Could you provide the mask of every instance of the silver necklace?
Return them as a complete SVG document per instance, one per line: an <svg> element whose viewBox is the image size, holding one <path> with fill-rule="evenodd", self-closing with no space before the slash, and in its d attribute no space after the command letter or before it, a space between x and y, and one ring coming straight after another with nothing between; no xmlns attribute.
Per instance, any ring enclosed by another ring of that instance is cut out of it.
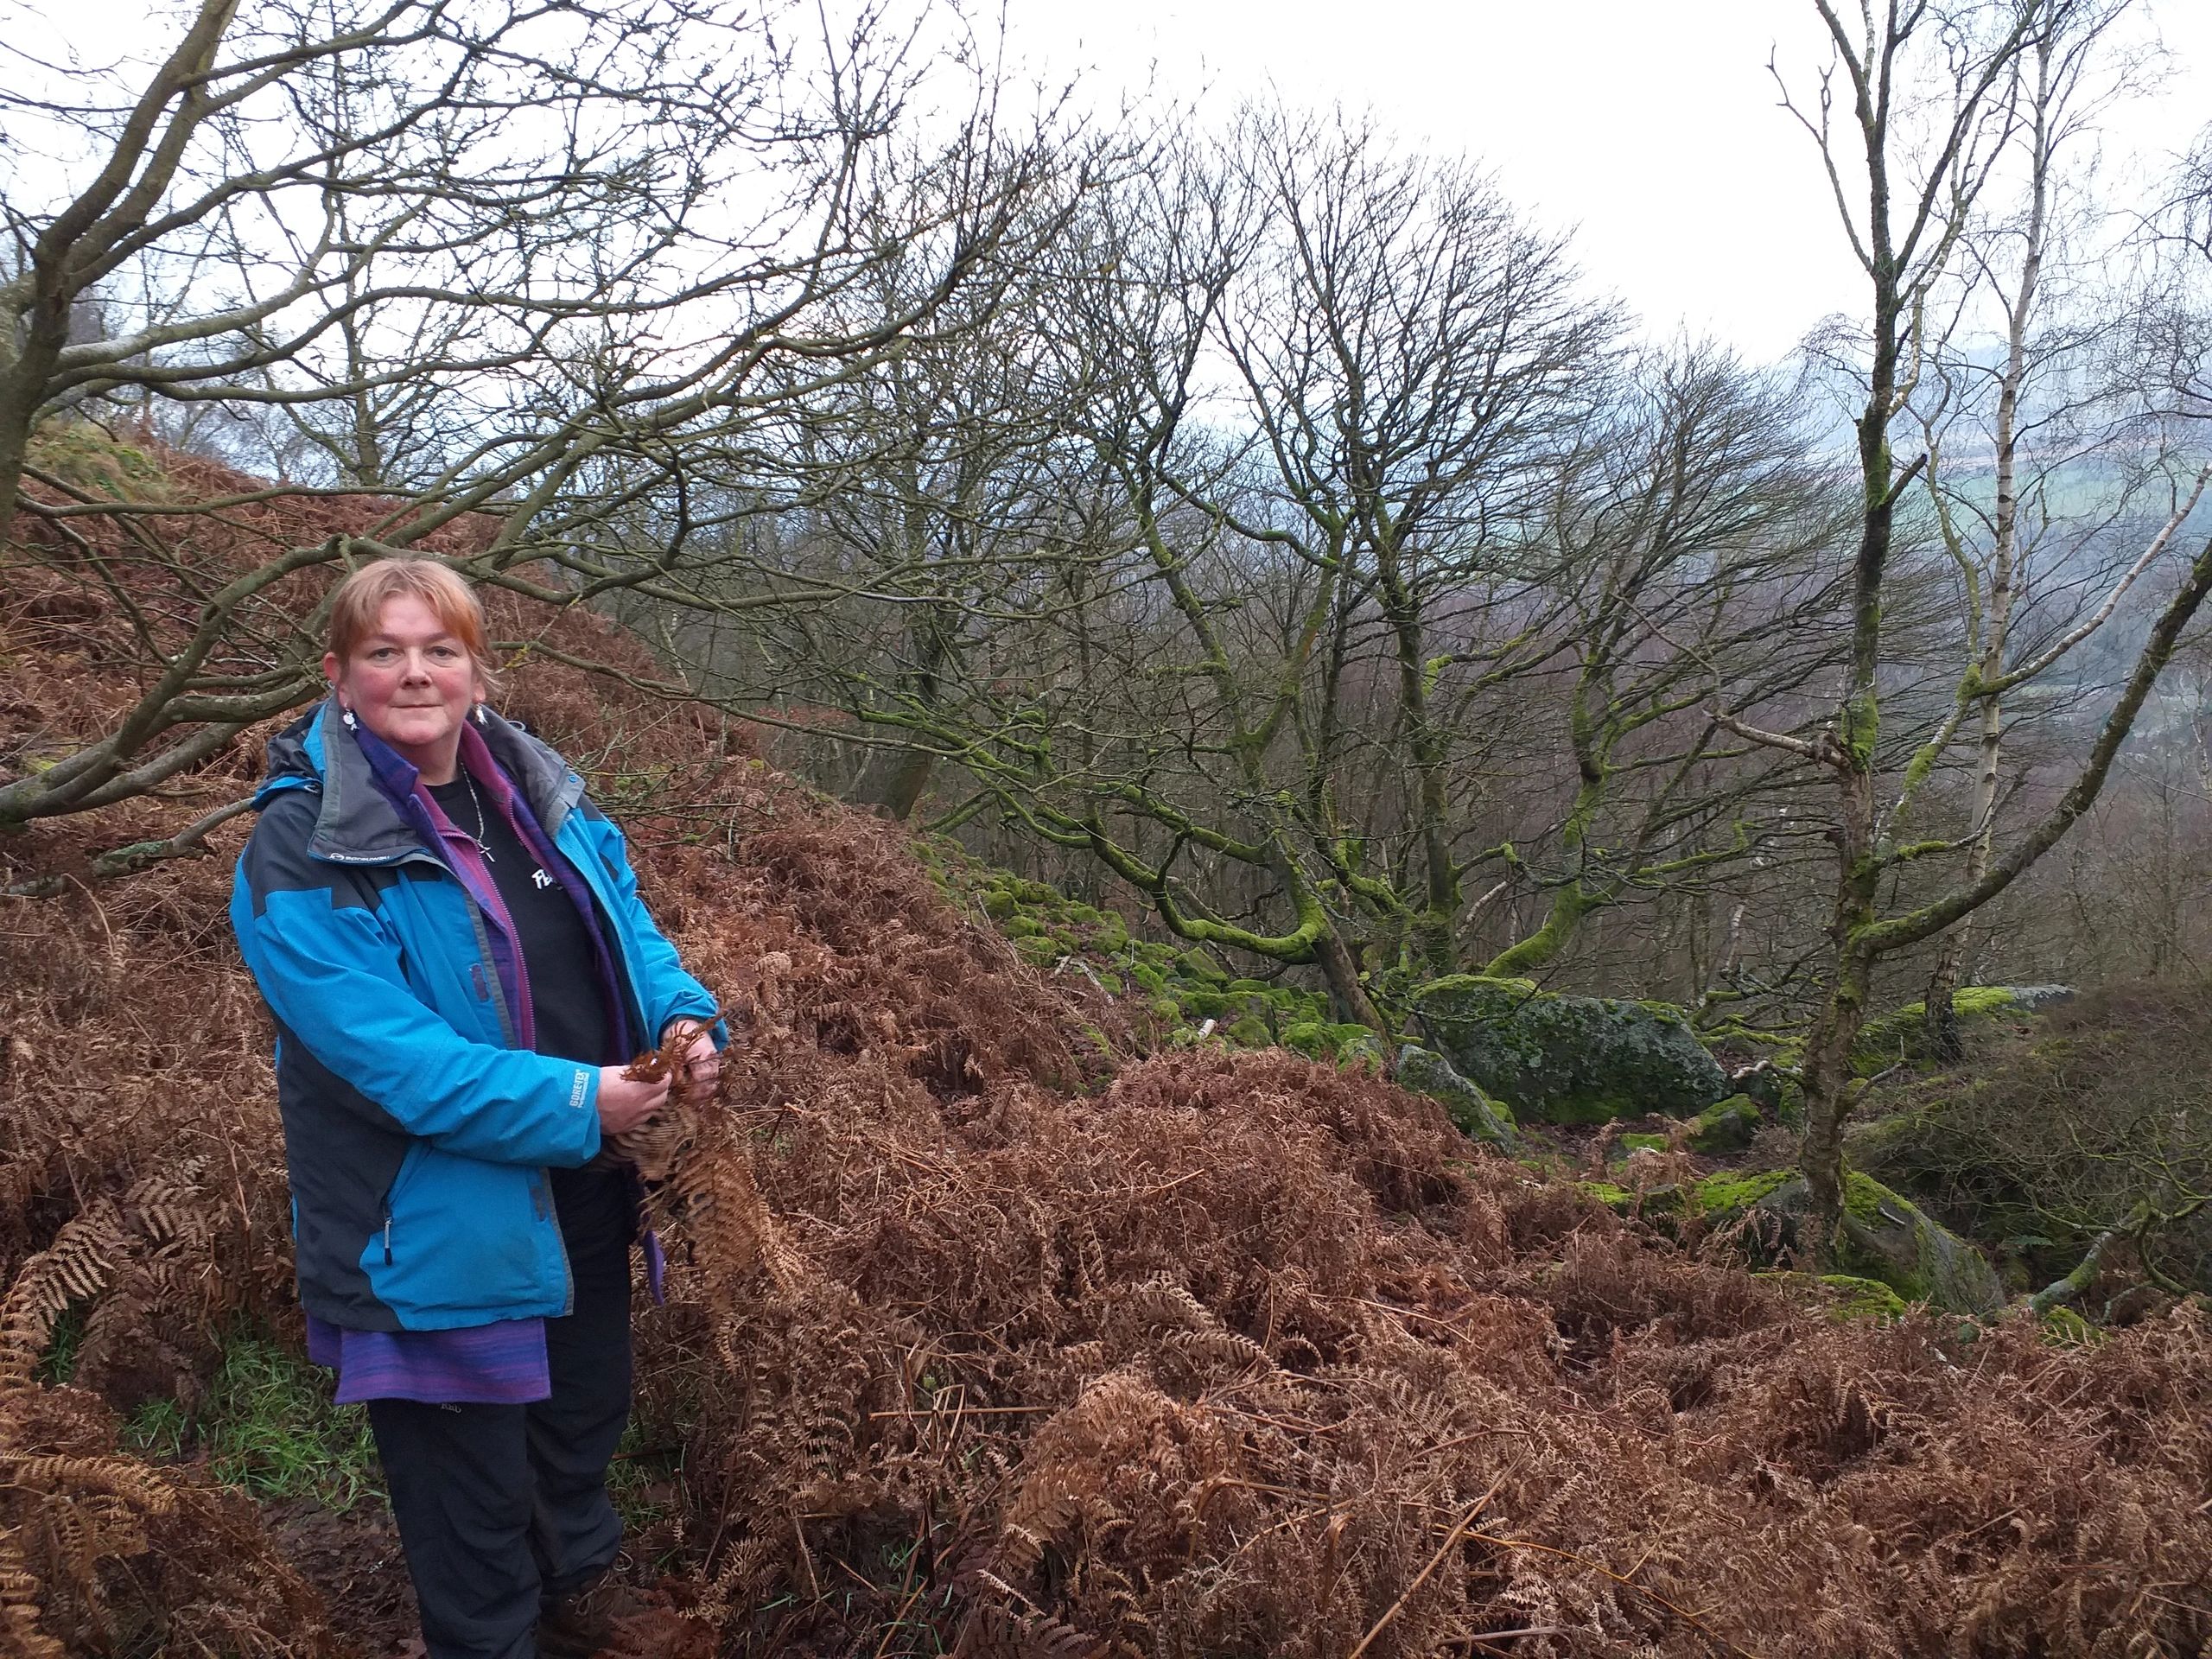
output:
<svg viewBox="0 0 2212 1659"><path fill-rule="evenodd" d="M472 776L464 766L461 771L461 777L470 800L477 827L473 833L464 826L457 825L475 844L486 864L494 861L494 855L485 839L484 833L487 826L487 820L481 808L480 800L474 788Z"/></svg>

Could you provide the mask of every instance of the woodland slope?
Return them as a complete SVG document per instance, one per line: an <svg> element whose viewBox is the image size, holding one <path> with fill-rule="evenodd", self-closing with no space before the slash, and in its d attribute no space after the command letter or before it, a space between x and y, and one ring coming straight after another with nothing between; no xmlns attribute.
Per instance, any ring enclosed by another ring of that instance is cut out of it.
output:
<svg viewBox="0 0 2212 1659"><path fill-rule="evenodd" d="M1280 1052L1141 1052L1113 1000L1083 978L1046 972L945 899L902 831L830 804L734 749L695 710L521 652L505 705L578 760L630 834L649 902L741 1027L721 1100L690 1115L655 1152L656 1211L673 1256L666 1306L639 1306L640 1422L670 1470L668 1497L632 1552L674 1608L662 1650L721 1654L1142 1656L2196 1654L2212 1637L2212 1332L2189 1306L2074 1346L2023 1320L1849 1322L1819 1286L1744 1271L1720 1237L1684 1246L1463 1138L1436 1103L1371 1075ZM357 1653L370 1620L289 1555L264 1512L192 1459L150 1462L120 1449L126 1414L201 1389L242 1331L295 1341L283 1164L263 1016L228 940L222 906L242 820L211 831L209 853L103 876L98 855L156 842L250 787L263 733L247 734L156 798L29 826L0 851L0 1654ZM20 562L0 566L1 751L20 769L130 700L124 609ZM651 669L594 618L498 597L500 637Z"/></svg>

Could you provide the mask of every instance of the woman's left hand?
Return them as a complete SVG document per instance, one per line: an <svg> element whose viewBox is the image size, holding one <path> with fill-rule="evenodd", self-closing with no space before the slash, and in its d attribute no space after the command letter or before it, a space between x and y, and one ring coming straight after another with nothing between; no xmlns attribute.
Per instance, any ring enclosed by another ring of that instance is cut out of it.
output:
<svg viewBox="0 0 2212 1659"><path fill-rule="evenodd" d="M674 1092L689 1102L710 1099L719 1084L721 1058L710 1033L700 1031L685 1051L678 1073L671 1078ZM664 1046L681 1021L677 1020L664 1027L660 1037Z"/></svg>

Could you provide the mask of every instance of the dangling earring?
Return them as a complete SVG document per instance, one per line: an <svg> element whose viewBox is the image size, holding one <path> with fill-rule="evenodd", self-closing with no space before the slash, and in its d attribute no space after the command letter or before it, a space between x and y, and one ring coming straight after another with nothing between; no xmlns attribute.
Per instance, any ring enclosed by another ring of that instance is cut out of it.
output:
<svg viewBox="0 0 2212 1659"><path fill-rule="evenodd" d="M352 709L341 708L342 722L349 731L358 730L358 725L355 715Z"/></svg>
<svg viewBox="0 0 2212 1659"><path fill-rule="evenodd" d="M488 722L487 705L480 702L475 707L475 718L479 726L486 726Z"/></svg>

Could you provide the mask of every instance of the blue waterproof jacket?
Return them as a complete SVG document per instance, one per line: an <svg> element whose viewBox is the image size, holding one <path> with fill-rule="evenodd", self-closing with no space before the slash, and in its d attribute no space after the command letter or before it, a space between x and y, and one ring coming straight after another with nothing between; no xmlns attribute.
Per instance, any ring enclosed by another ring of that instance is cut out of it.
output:
<svg viewBox="0 0 2212 1659"><path fill-rule="evenodd" d="M241 950L277 1024L277 1082L292 1191L297 1276L305 1309L340 1327L380 1331L443 1329L567 1313L572 1289L545 1169L583 1165L599 1151L598 1068L514 1047L515 1017L493 964L489 918L377 787L366 757L331 700L271 741L257 824L238 862L230 913ZM589 887L636 1031L657 1035L673 1018L711 1016L712 999L686 972L641 903L620 830L584 798L582 782L555 752L508 721L487 715L476 728L544 830Z"/></svg>

